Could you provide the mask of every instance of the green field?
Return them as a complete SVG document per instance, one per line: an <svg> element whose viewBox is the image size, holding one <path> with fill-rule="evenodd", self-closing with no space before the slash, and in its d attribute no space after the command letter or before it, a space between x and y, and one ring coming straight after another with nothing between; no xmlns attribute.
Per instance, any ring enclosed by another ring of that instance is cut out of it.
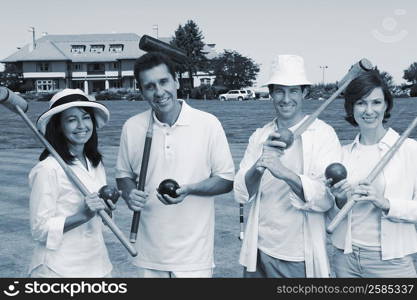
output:
<svg viewBox="0 0 417 300"><path fill-rule="evenodd" d="M29 190L27 180L28 171L34 166L41 151L41 145L17 115L0 106L1 117L0 122L1 133L0 138L0 234L2 242L0 249L0 277L25 277L33 246L30 236L28 204ZM274 112L270 101L227 102L190 100L191 106L210 112L217 116L224 126L231 148L236 168L241 160L248 138L253 131L273 118ZM240 248L239 235L239 206L233 201L232 193L216 197L215 268L215 277L241 277L242 270L237 261ZM108 126L99 131L100 146L104 156L109 185L114 185L114 170L117 147L123 122L129 117L148 108L146 102L106 101L105 105L111 110L111 120ZM135 273L128 254L111 232L106 232L105 238L114 267L116 277L132 277ZM341 139L345 141L353 139L357 131L344 120L343 100L336 100L320 117L333 126ZM389 125L402 132L417 114L417 99L397 99ZM114 220L127 236L130 229L131 215L124 202L120 200ZM33 122L47 107L48 103L31 102L27 114ZM305 101L306 112L311 112L323 102L317 101ZM412 136L417 136L415 131Z"/></svg>

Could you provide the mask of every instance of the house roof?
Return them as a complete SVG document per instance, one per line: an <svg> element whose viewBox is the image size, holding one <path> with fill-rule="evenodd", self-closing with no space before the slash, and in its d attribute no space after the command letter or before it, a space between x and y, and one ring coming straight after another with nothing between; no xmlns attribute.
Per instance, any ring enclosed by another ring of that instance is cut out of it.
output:
<svg viewBox="0 0 417 300"><path fill-rule="evenodd" d="M68 35L47 35L37 39L35 48L30 44L25 46L16 52L1 61L3 63L26 61L60 61L65 60L75 62L109 62L124 59L136 59L146 52L138 48L140 36L134 33L113 33L111 34L90 34ZM218 55L212 43L204 46L203 51L209 60ZM109 52L110 44L123 44L123 51L119 53ZM79 54L71 52L72 45L86 45L85 52ZM104 45L104 51L100 53L90 52L90 45ZM158 38L164 42L169 43L173 38Z"/></svg>
<svg viewBox="0 0 417 300"><path fill-rule="evenodd" d="M121 59L135 59L146 53L138 48L140 38L137 34L131 33L120 33L116 34L93 34L71 35L47 35L36 40L36 46L34 50L31 45L27 45L0 62L6 63L11 62L23 61L62 60L68 60L74 62L82 62L115 61ZM110 44L123 44L123 51L119 53L109 52ZM72 45L86 45L86 51L78 54L71 52ZM104 51L100 53L90 52L90 45L104 45Z"/></svg>

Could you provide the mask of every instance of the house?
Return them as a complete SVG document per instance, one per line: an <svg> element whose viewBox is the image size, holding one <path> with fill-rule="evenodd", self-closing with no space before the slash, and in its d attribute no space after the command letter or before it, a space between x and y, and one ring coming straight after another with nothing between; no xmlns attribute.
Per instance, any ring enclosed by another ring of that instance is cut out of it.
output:
<svg viewBox="0 0 417 300"><path fill-rule="evenodd" d="M66 88L79 88L88 93L111 88L135 88L136 84L133 74L133 68L136 58L145 53L138 48L140 37L135 33L123 33L121 34L94 34L72 35L46 35L36 40L35 45L27 45L0 62L15 64L23 75L25 82L33 87L33 90L40 92Z"/></svg>
<svg viewBox="0 0 417 300"><path fill-rule="evenodd" d="M137 89L137 84L133 72L135 60L145 52L139 49L140 36L133 33L114 33L110 34L50 35L46 35L36 40L34 44L27 45L0 62L15 64L22 74L26 85L30 86L33 91L46 92L66 88L78 88L83 90L87 93L95 92L112 88L128 88ZM195 86L214 82L214 78L208 74L199 72L194 80ZM215 53L214 44L207 44L205 49L209 57ZM162 41L171 40L168 38L161 38Z"/></svg>
<svg viewBox="0 0 417 300"><path fill-rule="evenodd" d="M197 87L201 85L213 85L214 81L215 81L216 77L215 75L208 72L201 71L197 71L196 74L193 74L193 87ZM205 44L203 49L202 52L206 57L208 59L212 59L217 56L219 55L215 47L216 44ZM185 81L189 80L189 76L188 72L184 72L181 77ZM164 42L169 44L172 40L172 36L171 38L163 38L163 37L159 39Z"/></svg>

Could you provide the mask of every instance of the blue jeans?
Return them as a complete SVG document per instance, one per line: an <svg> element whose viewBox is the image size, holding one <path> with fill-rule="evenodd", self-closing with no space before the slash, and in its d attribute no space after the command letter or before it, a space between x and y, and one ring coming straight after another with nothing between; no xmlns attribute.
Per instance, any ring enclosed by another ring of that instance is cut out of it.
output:
<svg viewBox="0 0 417 300"><path fill-rule="evenodd" d="M335 248L333 259L333 266L336 276L340 278L399 278L410 277L415 278L417 275L412 258L409 256L387 260L382 260L381 251L371 251L352 245L352 253L344 254L342 250Z"/></svg>

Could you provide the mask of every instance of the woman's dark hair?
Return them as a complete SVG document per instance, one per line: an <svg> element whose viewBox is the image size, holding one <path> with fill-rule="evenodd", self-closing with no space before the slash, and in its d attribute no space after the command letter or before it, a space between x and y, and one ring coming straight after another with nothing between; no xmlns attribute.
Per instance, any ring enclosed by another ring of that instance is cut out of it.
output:
<svg viewBox="0 0 417 300"><path fill-rule="evenodd" d="M354 118L353 113L353 108L355 103L359 100L365 97L371 93L375 88L381 88L383 92L384 98L387 108L384 115L383 122L384 124L390 117L390 112L393 107L393 98L391 93L385 81L377 70L371 70L360 75L351 82L347 87L344 93L345 101L344 105L347 116L345 118L348 122L354 126L358 126L358 125Z"/></svg>
<svg viewBox="0 0 417 300"><path fill-rule="evenodd" d="M52 116L46 127L45 134L46 139L52 146L61 157L67 164L73 164L75 157L69 152L68 143L62 131L60 120L62 113L59 113ZM98 139L96 129L96 122L93 108L87 107L80 108L84 110L90 115L93 125L93 129L91 138L86 143L84 148L84 152L87 157L95 168L102 160L102 154L98 150ZM44 149L39 158L40 161L44 160L50 154L48 150Z"/></svg>

